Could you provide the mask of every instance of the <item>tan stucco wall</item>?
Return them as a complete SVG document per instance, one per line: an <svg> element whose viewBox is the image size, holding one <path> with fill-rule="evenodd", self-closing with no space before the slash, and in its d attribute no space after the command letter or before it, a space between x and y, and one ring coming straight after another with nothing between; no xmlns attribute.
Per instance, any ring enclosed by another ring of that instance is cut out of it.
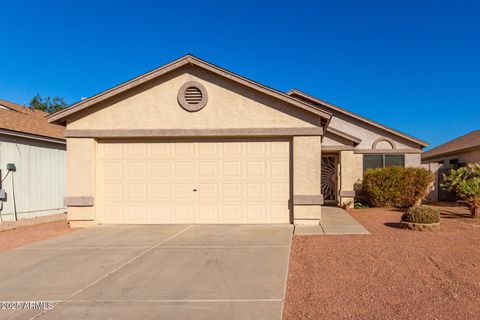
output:
<svg viewBox="0 0 480 320"><path fill-rule="evenodd" d="M353 205L354 201L354 196L342 195L342 192L350 193L355 192L358 188L357 184L361 184L363 177L363 154L356 154L352 151L340 151L340 199L339 201L340 205L347 204Z"/></svg>
<svg viewBox="0 0 480 320"><path fill-rule="evenodd" d="M165 76L133 89L96 106L72 116L68 121L67 129L196 129L223 128L269 128L292 127L316 127L319 123L319 117L298 108L293 107L285 102L266 95L244 86L195 67L183 67ZM196 81L202 84L208 92L208 102L204 108L196 112L189 112L180 107L177 100L178 90L188 81Z"/></svg>
<svg viewBox="0 0 480 320"><path fill-rule="evenodd" d="M405 154L405 167L419 167L421 164L421 154Z"/></svg>
<svg viewBox="0 0 480 320"><path fill-rule="evenodd" d="M321 136L313 136L309 137L293 137L293 191L294 197L297 195L317 196L321 194L320 182L321 180ZM321 217L321 205L299 205L295 204L293 212L294 224L314 224L318 225Z"/></svg>
<svg viewBox="0 0 480 320"><path fill-rule="evenodd" d="M67 119L67 129L103 129L107 130L118 129L201 129L246 128L281 128L318 127L321 121L318 116L296 108L282 101L271 97L194 67L185 67L159 79L155 80L73 115ZM90 196L94 198L94 206L68 208L69 220L79 226L86 226L96 223L96 204L99 199L96 191L97 143L95 139L79 138L69 138L67 143L68 155L68 196L73 197ZM292 144L293 177L292 194L320 196L321 136L311 137L294 137ZM208 90L208 101L206 107L197 112L189 112L180 107L177 100L178 91L185 82L194 80L200 83ZM321 211L321 205L300 205L294 207L293 214L296 221L318 222Z"/></svg>
<svg viewBox="0 0 480 320"><path fill-rule="evenodd" d="M95 201L96 191L96 163L97 159L96 154L97 144L94 139L86 138L67 138L67 166L68 170L67 177L67 197L93 196ZM89 206L87 207L68 207L68 218L71 222L72 227L79 226L74 222L79 221L91 221L95 220L95 206ZM82 227L89 222L81 222Z"/></svg>
<svg viewBox="0 0 480 320"><path fill-rule="evenodd" d="M397 149L405 149L418 148L419 146L414 143L383 130L361 122L355 119L333 111L333 116L329 126L354 136L362 140L356 148L359 149L371 149L374 142L378 139L384 137L388 138L394 141ZM379 149L389 146L382 142L375 148Z"/></svg>

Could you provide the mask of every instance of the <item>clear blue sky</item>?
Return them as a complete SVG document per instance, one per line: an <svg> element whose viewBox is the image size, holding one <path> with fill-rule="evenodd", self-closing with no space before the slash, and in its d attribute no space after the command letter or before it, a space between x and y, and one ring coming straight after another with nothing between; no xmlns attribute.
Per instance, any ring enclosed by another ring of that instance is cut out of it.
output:
<svg viewBox="0 0 480 320"><path fill-rule="evenodd" d="M480 5L478 1L367 1L154 1L14 1L0 1L0 98L26 105L34 94L64 97L70 103L92 95L184 55L190 53L246 77L285 92L294 87L360 114L430 142L432 146L480 127Z"/></svg>

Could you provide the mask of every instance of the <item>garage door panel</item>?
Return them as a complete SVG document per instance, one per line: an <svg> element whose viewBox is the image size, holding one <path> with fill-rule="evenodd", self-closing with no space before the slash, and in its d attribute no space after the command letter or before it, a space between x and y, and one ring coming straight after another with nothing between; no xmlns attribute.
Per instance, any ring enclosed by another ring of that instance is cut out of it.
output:
<svg viewBox="0 0 480 320"><path fill-rule="evenodd" d="M126 173L127 177L147 177L147 161L127 161L126 169Z"/></svg>
<svg viewBox="0 0 480 320"><path fill-rule="evenodd" d="M218 184L214 183L200 183L197 185L198 199L200 201L212 201L212 200L216 202L219 200L218 189Z"/></svg>
<svg viewBox="0 0 480 320"><path fill-rule="evenodd" d="M174 189L173 200L189 200L193 201L195 196L193 189L194 190L195 189L193 184L188 184L176 183L178 184L174 184Z"/></svg>
<svg viewBox="0 0 480 320"><path fill-rule="evenodd" d="M198 208L198 217L197 221L194 222L198 223L216 223L218 220L218 213L219 209L217 205L199 205Z"/></svg>
<svg viewBox="0 0 480 320"><path fill-rule="evenodd" d="M242 184L240 183L225 183L221 184L221 200L242 200Z"/></svg>
<svg viewBox="0 0 480 320"><path fill-rule="evenodd" d="M242 143L236 142L226 142L221 145L222 151L222 158L225 159L237 159L242 157Z"/></svg>
<svg viewBox="0 0 480 320"><path fill-rule="evenodd" d="M123 177L123 162L119 160L117 161L112 161L108 160L102 163L104 164L100 165L102 166L103 174L105 178L117 178L122 179Z"/></svg>
<svg viewBox="0 0 480 320"><path fill-rule="evenodd" d="M106 205L107 206L103 206L102 211L103 217L103 221L107 221L110 223L124 223L125 219L123 212L124 207L119 205L118 206Z"/></svg>
<svg viewBox="0 0 480 320"><path fill-rule="evenodd" d="M290 196L290 152L289 141L259 141L158 142L143 143L131 142L116 143L100 142L98 155L99 165L98 189L99 193L99 219L101 223L290 223L288 203Z"/></svg>
<svg viewBox="0 0 480 320"><path fill-rule="evenodd" d="M264 161L247 161L245 165L246 165L246 177L250 178L251 177L257 177L264 178L266 175L266 162Z"/></svg>
<svg viewBox="0 0 480 320"><path fill-rule="evenodd" d="M244 222L244 219L242 219L243 205L239 204L237 205L225 205L221 206L222 221L226 223L240 223Z"/></svg>
<svg viewBox="0 0 480 320"><path fill-rule="evenodd" d="M225 178L241 178L243 170L242 169L242 162L240 161L226 161L222 163L222 177Z"/></svg>
<svg viewBox="0 0 480 320"><path fill-rule="evenodd" d="M125 218L126 220L131 222L132 223L136 223L141 224L145 223L147 216L147 207L143 205L131 206L133 205L129 205L124 208L126 208L125 213Z"/></svg>
<svg viewBox="0 0 480 320"><path fill-rule="evenodd" d="M198 144L198 158L201 159L216 159L218 156L220 147L218 143L214 143L214 142L210 143L206 142L207 143L202 143Z"/></svg>
<svg viewBox="0 0 480 320"><path fill-rule="evenodd" d="M127 183L126 186L126 200L130 201L147 200L147 192L148 188L147 184L143 183Z"/></svg>
<svg viewBox="0 0 480 320"><path fill-rule="evenodd" d="M111 160L118 159L122 159L123 157L123 150L124 144L118 143L111 143L107 144L103 144L102 147L102 151L100 155L100 159L108 160L109 159L113 159Z"/></svg>
<svg viewBox="0 0 480 320"><path fill-rule="evenodd" d="M172 217L171 216L171 206L169 205L151 205L149 211L148 222L153 223L172 223L173 221Z"/></svg>
<svg viewBox="0 0 480 320"><path fill-rule="evenodd" d="M267 213L267 205L263 204L252 204L246 206L246 220L249 221L261 223L266 221Z"/></svg>
<svg viewBox="0 0 480 320"><path fill-rule="evenodd" d="M173 163L174 171L174 177L180 178L184 177L191 178L194 176L195 169L194 171L194 162L192 161L180 161Z"/></svg>
<svg viewBox="0 0 480 320"><path fill-rule="evenodd" d="M152 178L159 177L165 178L167 177L171 177L171 172L172 172L171 168L172 164L170 161L150 161L150 175Z"/></svg>
<svg viewBox="0 0 480 320"><path fill-rule="evenodd" d="M266 191L267 187L266 183L261 182L259 183L246 183L245 186L245 199L248 200L261 200L266 198L267 193Z"/></svg>
<svg viewBox="0 0 480 320"><path fill-rule="evenodd" d="M111 203L113 201L121 201L124 199L123 188L123 183L119 182L115 183L104 183L102 187L103 187L103 198L107 203Z"/></svg>
<svg viewBox="0 0 480 320"><path fill-rule="evenodd" d="M147 155L147 144L145 143L130 143L126 145L126 154L128 158L145 158Z"/></svg>
<svg viewBox="0 0 480 320"><path fill-rule="evenodd" d="M168 143L151 143L150 146L150 155L152 158L159 159L169 159L172 157L173 149L173 145L172 145Z"/></svg>
<svg viewBox="0 0 480 320"><path fill-rule="evenodd" d="M181 143L176 143L172 145L174 150L173 155L176 158L180 159L184 158L191 159L194 157L194 144L190 143L185 143L179 142Z"/></svg>
<svg viewBox="0 0 480 320"><path fill-rule="evenodd" d="M288 196L290 191L289 185L285 185L284 183L271 183L269 186L269 192L270 190L269 196L271 200L277 200L280 202L287 198L288 200Z"/></svg>
<svg viewBox="0 0 480 320"><path fill-rule="evenodd" d="M182 222L187 223L194 223L195 217L195 207L191 206L178 205L178 206L173 207L173 217L174 221Z"/></svg>
<svg viewBox="0 0 480 320"><path fill-rule="evenodd" d="M200 178L217 178L219 175L218 165L217 161L199 161L198 164L197 169L199 179Z"/></svg>
<svg viewBox="0 0 480 320"><path fill-rule="evenodd" d="M153 183L150 185L151 191L151 199L153 202L167 200L172 200L172 194L171 185L166 183Z"/></svg>

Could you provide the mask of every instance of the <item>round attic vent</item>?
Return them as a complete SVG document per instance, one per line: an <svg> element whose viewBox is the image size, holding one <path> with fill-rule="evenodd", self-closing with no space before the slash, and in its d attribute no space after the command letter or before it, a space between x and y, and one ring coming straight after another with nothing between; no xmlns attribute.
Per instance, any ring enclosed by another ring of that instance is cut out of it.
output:
<svg viewBox="0 0 480 320"><path fill-rule="evenodd" d="M208 96L205 87L199 83L193 81L189 81L183 85L180 89L178 93L178 101L181 107L186 110L192 112L198 111L206 105Z"/></svg>

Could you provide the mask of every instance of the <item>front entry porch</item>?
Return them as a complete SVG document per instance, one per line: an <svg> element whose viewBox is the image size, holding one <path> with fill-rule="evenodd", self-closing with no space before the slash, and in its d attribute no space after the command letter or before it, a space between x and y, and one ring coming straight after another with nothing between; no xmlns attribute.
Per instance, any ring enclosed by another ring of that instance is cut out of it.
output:
<svg viewBox="0 0 480 320"><path fill-rule="evenodd" d="M363 172L361 154L354 154L353 150L331 151L326 152L322 152L321 161L321 190L323 197L325 206L340 206L344 205L348 207L353 207L355 196L355 192L356 184L360 183Z"/></svg>
<svg viewBox="0 0 480 320"><path fill-rule="evenodd" d="M319 226L306 226L296 225L295 228L294 233L298 235L338 235L361 234L370 234L368 230L352 217L348 212L341 208L329 206L324 206L322 209L322 215Z"/></svg>

